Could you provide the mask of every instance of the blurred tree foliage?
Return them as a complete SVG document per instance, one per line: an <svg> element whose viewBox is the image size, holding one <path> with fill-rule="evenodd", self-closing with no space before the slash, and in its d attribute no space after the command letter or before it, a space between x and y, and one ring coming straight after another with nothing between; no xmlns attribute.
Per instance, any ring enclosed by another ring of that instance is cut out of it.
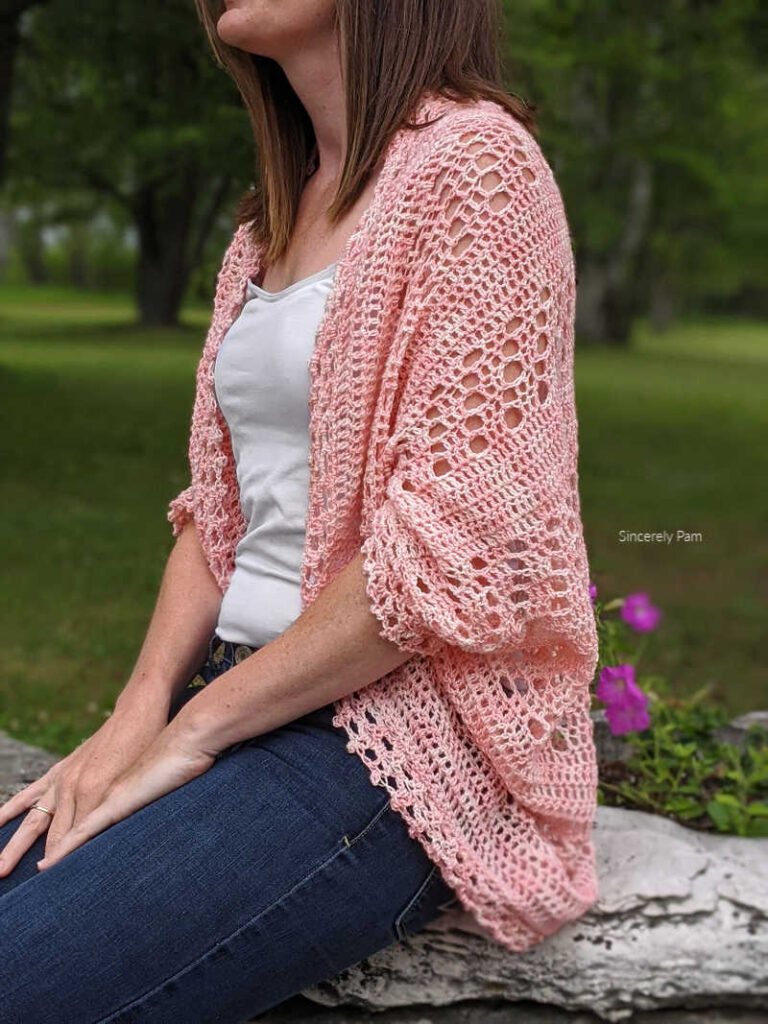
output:
<svg viewBox="0 0 768 1024"><path fill-rule="evenodd" d="M50 0L45 8L29 12L16 76L9 164L10 187L16 203L61 200L61 220L72 219L73 197L88 194L113 207L134 226L139 243L134 289L142 323L174 324L192 270L200 263L217 220L237 192L246 187L253 162L250 128L234 84L214 62L202 28L188 0L167 0L149 9L128 0L78 0Z"/></svg>
<svg viewBox="0 0 768 1024"><path fill-rule="evenodd" d="M584 340L621 345L628 343L635 318L649 314L657 330L687 310L718 309L764 315L768 220L765 216L768 6L749 0L501 0L504 31L502 45L507 87L538 105L541 143L564 195L575 249L578 278L577 333ZM141 317L147 323L174 323L190 275L203 259L211 233L224 218L235 195L247 185L253 166L250 128L234 85L214 62L190 0L169 0L148 10L128 0L47 0L46 7L27 11L14 97L9 175L12 200L37 210L38 230L55 205L73 229L73 280L84 276L77 262L86 241L75 225L105 204L117 219L135 226L139 244L135 290ZM31 271L36 257L34 212L21 233ZM223 239L210 246L218 261Z"/></svg>
<svg viewBox="0 0 768 1024"><path fill-rule="evenodd" d="M0 183L3 179L5 174L9 116L16 62L20 39L20 26L24 15L30 8L44 0L0 0Z"/></svg>
<svg viewBox="0 0 768 1024"><path fill-rule="evenodd" d="M734 308L766 313L756 300L766 279L767 222L765 202L768 79L764 61L768 31L768 8L752 0L525 0L504 0L508 86L538 104L542 142L564 195L575 245L578 279L577 329L582 338L625 345L635 316L649 314L659 329L677 312L719 297Z"/></svg>

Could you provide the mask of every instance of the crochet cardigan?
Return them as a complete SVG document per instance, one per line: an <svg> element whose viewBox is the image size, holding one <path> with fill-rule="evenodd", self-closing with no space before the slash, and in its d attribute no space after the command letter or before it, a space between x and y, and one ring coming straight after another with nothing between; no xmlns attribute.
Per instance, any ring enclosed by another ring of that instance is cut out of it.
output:
<svg viewBox="0 0 768 1024"><path fill-rule="evenodd" d="M302 609L362 550L369 601L385 638L413 656L382 678L336 701L334 723L348 733L348 751L362 757L373 784L386 788L391 802L484 934L520 952L582 915L597 897L593 828L598 773L589 706L598 645L579 504L573 366L574 264L566 215L553 174L533 136L506 110L492 100L461 102L426 92L416 106L415 120L435 122L421 131L398 130L389 142L372 200L343 250L309 363L310 480L301 579ZM223 593L233 572L235 547L245 528L228 429L215 400L212 373L217 348L243 305L246 280L259 274L261 253L244 223L236 228L217 278L212 320L197 371L189 444L191 484L169 503L174 536L193 518L207 562Z"/></svg>

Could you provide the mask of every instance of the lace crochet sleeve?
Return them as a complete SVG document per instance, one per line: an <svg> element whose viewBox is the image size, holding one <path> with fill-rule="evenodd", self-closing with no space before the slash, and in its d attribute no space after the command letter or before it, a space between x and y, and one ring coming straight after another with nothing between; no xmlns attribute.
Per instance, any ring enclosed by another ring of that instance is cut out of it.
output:
<svg viewBox="0 0 768 1024"><path fill-rule="evenodd" d="M172 526L173 537L178 536L186 524L194 518L194 486L190 485L169 502L167 517Z"/></svg>
<svg viewBox="0 0 768 1024"><path fill-rule="evenodd" d="M590 633L576 613L587 595L588 573L582 554L576 468L576 429L572 374L573 260L568 227L558 187L535 139L513 121L501 117L456 134L436 157L422 215L426 223L415 254L417 268L407 289L401 322L407 354L398 392L385 500L376 508L362 546L367 592L383 636L404 650L431 655L447 643L468 651L489 652L520 645L525 638L549 645L560 640L590 645Z"/></svg>

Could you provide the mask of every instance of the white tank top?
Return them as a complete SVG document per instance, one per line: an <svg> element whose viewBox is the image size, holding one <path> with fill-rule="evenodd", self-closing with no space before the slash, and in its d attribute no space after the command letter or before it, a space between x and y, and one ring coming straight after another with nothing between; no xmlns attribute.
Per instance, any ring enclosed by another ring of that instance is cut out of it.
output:
<svg viewBox="0 0 768 1024"><path fill-rule="evenodd" d="M309 482L309 364L316 334L338 261L278 292L270 293L248 280L244 306L219 347L214 369L215 394L230 431L246 531L235 550L235 569L222 601L216 631L222 639L261 647L284 631L301 614L300 573L304 544Z"/></svg>

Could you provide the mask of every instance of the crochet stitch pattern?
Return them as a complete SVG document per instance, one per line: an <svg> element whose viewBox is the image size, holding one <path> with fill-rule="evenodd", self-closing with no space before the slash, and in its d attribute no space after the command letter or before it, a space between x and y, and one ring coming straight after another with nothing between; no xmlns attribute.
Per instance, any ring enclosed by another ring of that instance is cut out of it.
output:
<svg viewBox="0 0 768 1024"><path fill-rule="evenodd" d="M513 951L523 951L582 915L598 898L592 831L596 809L597 767L589 705L598 652L579 502L577 425L573 375L574 263L567 219L554 176L535 138L503 107L486 99L465 103L427 92L416 107L415 120L435 120L417 133L399 129L390 142L371 202L341 256L310 361L310 483L301 579L303 608L362 550L367 592L383 636L413 656L380 679L336 701L334 724L346 729L349 752L359 756L456 894L486 933ZM191 484L168 505L174 536L193 518L209 565L223 593L234 568L234 550L245 528L228 430L213 392L213 363L218 346L243 306L246 280L260 271L261 252L243 224L235 230L218 275L212 320L198 368L189 444Z"/></svg>

